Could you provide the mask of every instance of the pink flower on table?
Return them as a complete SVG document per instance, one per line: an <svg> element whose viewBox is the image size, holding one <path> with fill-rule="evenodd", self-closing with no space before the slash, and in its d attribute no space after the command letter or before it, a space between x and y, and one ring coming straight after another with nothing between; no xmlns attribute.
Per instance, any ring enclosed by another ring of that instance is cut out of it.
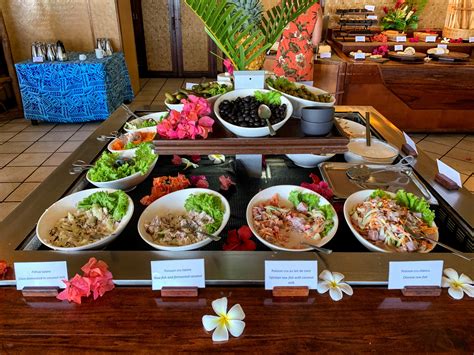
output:
<svg viewBox="0 0 474 355"><path fill-rule="evenodd" d="M229 189L232 185L236 185L236 183L232 181L230 177L223 175L219 176L220 188L221 189L225 191L229 190Z"/></svg>
<svg viewBox="0 0 474 355"><path fill-rule="evenodd" d="M212 132L212 127L214 123L214 121L211 117L207 116L204 116L199 119L198 134L202 136L203 138L207 138L209 132Z"/></svg>
<svg viewBox="0 0 474 355"><path fill-rule="evenodd" d="M201 160L201 156L199 155L191 155L191 161L195 163L197 163Z"/></svg>
<svg viewBox="0 0 474 355"><path fill-rule="evenodd" d="M205 98L199 97L193 95L189 95L187 100L189 104L189 107L196 112L199 116L203 116L207 115L211 113L211 108L208 102ZM186 103L184 108L185 110L186 108Z"/></svg>
<svg viewBox="0 0 474 355"><path fill-rule="evenodd" d="M70 302L74 302L81 305L81 298L89 296L91 292L91 281L89 278L81 276L77 274L69 281L65 280L62 281L66 284L66 288L62 292L58 294L57 299L62 300L67 300Z"/></svg>
<svg viewBox="0 0 474 355"><path fill-rule="evenodd" d="M223 64L225 67L227 72L231 75L233 75L234 69L234 67L230 59L226 58L228 59L224 59Z"/></svg>
<svg viewBox="0 0 474 355"><path fill-rule="evenodd" d="M112 273L109 271L107 271L105 276L90 278L91 288L91 289L93 296L94 301L98 298L103 296L106 292L110 291L115 288L113 281Z"/></svg>
<svg viewBox="0 0 474 355"><path fill-rule="evenodd" d="M183 139L187 137L192 138L190 139L195 139L197 134L198 134L198 129L192 123L185 121L181 121L178 125L176 129L177 133L179 139Z"/></svg>
<svg viewBox="0 0 474 355"><path fill-rule="evenodd" d="M189 181L190 179L191 185L192 185L199 188L207 188L209 187L209 183L207 180L206 176L202 175L197 175L199 176L190 176Z"/></svg>
<svg viewBox="0 0 474 355"><path fill-rule="evenodd" d="M108 266L104 261L100 260L98 261L96 258L92 257L89 260L81 269L84 273L85 278L86 277L98 277L106 275L106 273L110 273L108 270Z"/></svg>
<svg viewBox="0 0 474 355"><path fill-rule="evenodd" d="M172 165L177 165L177 166L182 164L182 158L178 155L173 155L173 157L171 161L174 164Z"/></svg>

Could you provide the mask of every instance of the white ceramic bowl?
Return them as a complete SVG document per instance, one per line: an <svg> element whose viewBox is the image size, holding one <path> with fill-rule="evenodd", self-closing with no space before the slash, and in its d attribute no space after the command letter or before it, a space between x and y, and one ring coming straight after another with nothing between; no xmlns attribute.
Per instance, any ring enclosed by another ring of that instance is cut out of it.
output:
<svg viewBox="0 0 474 355"><path fill-rule="evenodd" d="M124 136L126 137L138 133L135 131L133 132L129 132L118 138L113 139L107 146L107 148L109 152L118 154L120 157L127 158L133 158L135 155L136 151L138 147L130 149L128 149L116 150L112 149L112 145L118 140ZM154 128L151 132L155 133L155 138L157 132L156 127L152 127Z"/></svg>
<svg viewBox="0 0 474 355"><path fill-rule="evenodd" d="M103 182L98 182L92 181L89 177L89 173L86 174L86 177L89 182L95 186L102 188L122 190L126 191L130 190L145 180L149 176L157 162L158 156L150 166L147 172L143 175L139 172L123 178L111 181Z"/></svg>
<svg viewBox="0 0 474 355"><path fill-rule="evenodd" d="M294 164L300 167L307 168L312 168L316 167L319 163L326 161L332 158L335 154L320 155L310 154L287 154L286 156L291 160L292 160Z"/></svg>
<svg viewBox="0 0 474 355"><path fill-rule="evenodd" d="M169 110L174 110L178 112L181 112L184 107L184 104L170 104L165 101L165 104Z"/></svg>
<svg viewBox="0 0 474 355"><path fill-rule="evenodd" d="M354 146L357 145L357 146L364 145L365 147L366 142L366 138L354 138L356 139L351 139L348 145L348 151L344 153L345 160L350 163L355 163L388 164L392 164L399 154L399 150L391 144L372 138L372 143L371 147L372 151L370 153L362 154L358 150L354 152ZM385 149L384 154L387 156L379 157L376 155L380 155L381 149Z"/></svg>
<svg viewBox="0 0 474 355"><path fill-rule="evenodd" d="M67 216L68 212L73 212L77 210L77 204L85 198L96 192L101 191L113 192L117 190L111 189L98 188L80 191L67 196L56 202L44 211L37 224L36 231L38 238L44 245L52 249L60 251L77 251L102 248L111 242L122 233L132 216L134 209L134 205L132 199L128 196L129 203L127 212L120 222L114 233L95 242L87 245L76 247L60 247L50 244L46 241L48 238L50 230L54 227L55 223L60 219Z"/></svg>
<svg viewBox="0 0 474 355"><path fill-rule="evenodd" d="M361 244L371 251L389 253L394 251L384 248L377 246L368 240L363 237L354 227L351 221L350 216L350 212L359 204L366 200L375 190L363 190L354 193L347 198L344 204L344 216L347 223L352 232ZM430 252L436 246L432 242L432 248L428 250L423 252L424 253ZM439 234L437 234L435 240L439 240ZM396 196L393 193L387 192L389 195ZM436 226L434 222L432 226Z"/></svg>
<svg viewBox="0 0 474 355"><path fill-rule="evenodd" d="M212 241L210 238L206 238L196 243L182 246L174 246L162 245L155 243L150 235L146 231L145 224L151 222L155 216L164 216L170 213L177 213L182 214L186 212L184 207L186 199L192 194L207 193L215 195L219 197L225 209L222 223L219 229L212 234L216 236L220 234L228 222L230 215L230 207L228 202L224 196L217 192L209 189L199 188L190 188L173 192L158 199L148 206L141 215L138 222L138 231L142 239L151 246L156 249L168 251L183 251L197 249L206 245Z"/></svg>
<svg viewBox="0 0 474 355"><path fill-rule="evenodd" d="M277 193L281 199L288 199L290 193L295 190L316 195L320 198L321 205L330 204L325 198L313 191L299 186L287 185L279 185L277 186L273 186L263 190L258 193L252 198L247 207L246 214L247 223L255 236L266 246L274 250L297 252L310 251L315 249L310 247L302 249L291 249L272 244L259 235L256 228L254 227L252 215L252 207L262 201L270 199ZM338 219L337 214L334 210L334 218L333 216L334 225L332 229L317 245L321 247L330 241L334 236L338 228Z"/></svg>
<svg viewBox="0 0 474 355"><path fill-rule="evenodd" d="M268 136L270 134L268 126L262 127L242 127L229 123L220 116L219 111L219 104L225 100L233 101L239 97L244 97L254 95L255 91L269 92L271 90L257 89L243 89L232 91L220 96L216 101L214 105L214 112L219 121L231 132L240 137L247 137L251 138ZM276 124L272 125L273 129L276 131L282 127L288 120L292 116L293 110L292 104L286 97L282 96L281 99L281 104L286 104L287 108L286 115L284 119Z"/></svg>
<svg viewBox="0 0 474 355"><path fill-rule="evenodd" d="M284 96L289 99L293 106L293 116L300 118L301 116L301 109L304 107L333 107L336 101L334 95L332 101L328 103L321 102L317 102L300 98L287 94L276 89L269 85L268 86L271 90L279 92ZM327 94L328 92L318 88L298 83L294 83L298 87L305 87L311 92L316 95Z"/></svg>
<svg viewBox="0 0 474 355"><path fill-rule="evenodd" d="M129 123L137 123L144 120L148 119L152 119L158 124L163 118L169 114L168 110L162 112L158 112L146 115L136 119L129 121ZM124 128L126 132L156 132L156 126L149 127L136 129L128 129L126 124Z"/></svg>

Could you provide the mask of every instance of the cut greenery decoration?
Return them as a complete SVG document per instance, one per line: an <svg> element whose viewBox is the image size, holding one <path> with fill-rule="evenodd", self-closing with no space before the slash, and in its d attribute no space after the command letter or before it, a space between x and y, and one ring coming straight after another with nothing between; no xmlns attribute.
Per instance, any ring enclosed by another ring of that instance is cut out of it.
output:
<svg viewBox="0 0 474 355"><path fill-rule="evenodd" d="M397 0L393 8L389 9L385 6L383 9L386 15L382 18L380 22L383 30L388 30L388 29L400 31L404 31L408 29L417 29L420 14L426 5L429 0Z"/></svg>
<svg viewBox="0 0 474 355"><path fill-rule="evenodd" d="M300 15L308 10L318 0L283 0L273 7L265 12L261 11L262 7L260 1L250 0L184 0L187 4L203 22L207 33L226 57L230 59L234 67L238 70L260 69L264 62L261 61L260 67L252 67L252 63L258 58L265 54L280 37L285 27Z"/></svg>

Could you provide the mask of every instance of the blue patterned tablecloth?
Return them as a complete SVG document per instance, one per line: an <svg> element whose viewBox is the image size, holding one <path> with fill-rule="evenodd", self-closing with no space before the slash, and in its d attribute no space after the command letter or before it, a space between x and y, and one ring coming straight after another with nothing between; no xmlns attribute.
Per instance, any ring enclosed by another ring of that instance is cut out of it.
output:
<svg viewBox="0 0 474 355"><path fill-rule="evenodd" d="M82 122L104 120L125 101L131 101L134 97L123 53L119 52L102 59L97 59L94 53L87 53L87 61L78 61L78 53L69 53L70 60L65 62L54 62L34 63L30 60L15 64L23 103L24 114L26 119L54 122Z"/></svg>

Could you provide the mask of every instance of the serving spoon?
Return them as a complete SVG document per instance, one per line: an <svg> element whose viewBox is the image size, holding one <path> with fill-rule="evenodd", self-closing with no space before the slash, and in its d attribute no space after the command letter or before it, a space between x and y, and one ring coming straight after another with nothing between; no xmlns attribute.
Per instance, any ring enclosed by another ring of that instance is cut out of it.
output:
<svg viewBox="0 0 474 355"><path fill-rule="evenodd" d="M274 136L276 135L276 131L273 128L269 120L272 114L270 109L267 105L263 104L261 104L258 108L258 113L257 111L258 116L266 121L268 127L270 132L270 136Z"/></svg>
<svg viewBox="0 0 474 355"><path fill-rule="evenodd" d="M306 241L302 241L302 243L316 250L317 251L328 255L332 253L332 250L330 249L320 247Z"/></svg>

